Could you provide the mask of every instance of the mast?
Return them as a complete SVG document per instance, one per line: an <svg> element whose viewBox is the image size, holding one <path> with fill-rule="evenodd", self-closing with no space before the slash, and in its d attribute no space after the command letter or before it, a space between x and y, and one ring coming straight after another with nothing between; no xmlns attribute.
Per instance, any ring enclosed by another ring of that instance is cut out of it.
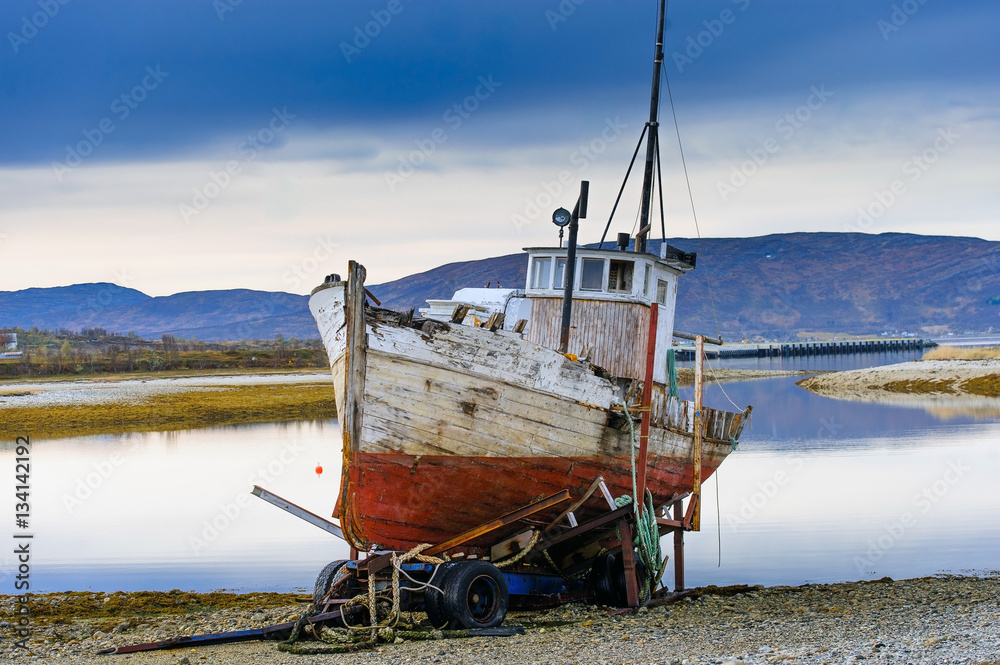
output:
<svg viewBox="0 0 1000 665"><path fill-rule="evenodd" d="M656 150L658 139L658 117L659 93L663 55L663 37L666 0L660 0L658 15L657 34L654 52L654 65L651 91L650 112L649 120L646 125L647 131L646 157L643 181L639 228L636 237L635 252L646 252L647 237L651 228L650 219L654 165L656 158Z"/></svg>

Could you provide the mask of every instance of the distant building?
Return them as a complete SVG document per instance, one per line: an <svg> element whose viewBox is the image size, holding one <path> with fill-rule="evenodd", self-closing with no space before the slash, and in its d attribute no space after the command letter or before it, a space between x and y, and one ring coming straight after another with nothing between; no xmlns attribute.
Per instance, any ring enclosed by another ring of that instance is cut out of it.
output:
<svg viewBox="0 0 1000 665"><path fill-rule="evenodd" d="M12 332L10 333L0 333L0 347L4 350L12 351L17 349L17 334Z"/></svg>

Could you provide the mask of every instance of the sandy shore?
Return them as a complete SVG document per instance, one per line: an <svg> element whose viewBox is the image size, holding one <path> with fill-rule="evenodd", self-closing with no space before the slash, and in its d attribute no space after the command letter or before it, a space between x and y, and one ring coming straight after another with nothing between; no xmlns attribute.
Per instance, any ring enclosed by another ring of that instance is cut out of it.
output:
<svg viewBox="0 0 1000 665"><path fill-rule="evenodd" d="M15 646L10 628L1 629L0 658L4 662L100 663L128 662L132 665L176 665L180 663L246 664L255 663L295 664L482 663L747 663L969 663L977 665L1000 663L1000 576L948 577L767 588L721 589L707 588L690 598L634 614L614 615L606 609L576 603L543 612L510 614L506 623L524 625L527 634L513 637L404 641L354 653L303 656L279 652L274 642L255 642L116 656L97 656L99 649L164 639L169 636L259 627L296 617L306 605L197 611L188 607L154 616L93 617L51 616L49 623L38 625L28 644L31 654ZM33 597L35 607L64 601L63 593ZM113 603L119 595L94 594L96 605ZM5 596L1 605L8 621L15 601ZM320 643L299 642L306 647Z"/></svg>
<svg viewBox="0 0 1000 665"><path fill-rule="evenodd" d="M799 385L817 394L837 399L906 404L918 406L931 405L946 407L950 404L967 406L977 404L981 408L990 410L1000 406L1000 359L980 360L923 360L871 368L822 374L801 381Z"/></svg>

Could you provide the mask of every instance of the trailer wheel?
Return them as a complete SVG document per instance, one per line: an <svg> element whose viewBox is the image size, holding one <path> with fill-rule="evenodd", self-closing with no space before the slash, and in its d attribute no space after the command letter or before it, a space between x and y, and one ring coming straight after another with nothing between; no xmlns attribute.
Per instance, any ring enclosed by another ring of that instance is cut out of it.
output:
<svg viewBox="0 0 1000 665"><path fill-rule="evenodd" d="M313 605L317 604L321 602L342 570L348 562L348 560L335 560L324 567L317 577L314 588L313 597Z"/></svg>
<svg viewBox="0 0 1000 665"><path fill-rule="evenodd" d="M452 624L462 628L489 628L499 626L505 619L509 604L509 596L506 580L497 568L488 562L480 561L464 561L456 563L454 568L450 570L445 581L444 608Z"/></svg>
<svg viewBox="0 0 1000 665"><path fill-rule="evenodd" d="M620 552L616 554L601 554L594 560L588 580L588 585L592 599L599 605L618 607L624 607L628 605L624 563L624 558ZM637 581L644 578L646 574L646 569L642 562L637 557L635 562ZM649 598L639 598L640 603L645 602Z"/></svg>
<svg viewBox="0 0 1000 665"><path fill-rule="evenodd" d="M451 617L446 611L443 593L449 574L457 562L446 562L439 564L431 581L436 588L427 588L424 593L424 608L433 627L439 629L446 629L451 622ZM436 589L442 589L441 593Z"/></svg>

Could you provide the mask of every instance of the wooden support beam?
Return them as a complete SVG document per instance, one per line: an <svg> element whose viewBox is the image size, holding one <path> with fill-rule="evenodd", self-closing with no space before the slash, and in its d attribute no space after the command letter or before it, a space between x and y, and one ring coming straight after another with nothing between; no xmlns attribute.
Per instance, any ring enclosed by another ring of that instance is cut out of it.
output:
<svg viewBox="0 0 1000 665"><path fill-rule="evenodd" d="M543 535L547 533L566 517L570 518L571 527L577 526L576 520L573 513L594 494L604 481L602 476L598 476L581 498L572 504L548 525L543 531Z"/></svg>
<svg viewBox="0 0 1000 665"><path fill-rule="evenodd" d="M536 545L536 549L542 550L546 549L596 528L606 525L631 513L635 510L630 504L622 507L593 519L586 522L577 527L555 535L541 541Z"/></svg>
<svg viewBox="0 0 1000 665"><path fill-rule="evenodd" d="M517 521L568 499L570 494L568 490L563 490L552 495L508 513L492 521L469 530L430 548L422 552L428 556L432 556L463 544L497 529Z"/></svg>
<svg viewBox="0 0 1000 665"><path fill-rule="evenodd" d="M656 335L658 316L658 303L653 302L650 306L646 363L642 397L642 405L643 409L641 417L638 458L636 462L637 486L638 496L633 497L638 507L638 515L642 515L645 509L645 497L647 480L648 443L650 426L654 360L656 347Z"/></svg>
<svg viewBox="0 0 1000 665"><path fill-rule="evenodd" d="M685 530L690 530L694 529L693 525L694 517L698 510L698 505L700 502L700 495L693 495L690 499L686 512L684 513L683 520ZM677 507L681 504L675 504L675 516L677 513Z"/></svg>
<svg viewBox="0 0 1000 665"><path fill-rule="evenodd" d="M628 607L634 608L638 607L639 603L635 559L635 553L633 547L633 543L632 530L628 519L622 518L619 522L619 528L621 536L625 583Z"/></svg>
<svg viewBox="0 0 1000 665"><path fill-rule="evenodd" d="M683 591L685 582L684 579L684 529L676 529L674 532L674 568L675 592ZM673 509L674 521L683 521L683 517L682 512L683 508L681 502L675 502Z"/></svg>
<svg viewBox="0 0 1000 665"><path fill-rule="evenodd" d="M702 466L702 455L703 401L704 347L704 339L703 335L696 335L695 395L695 414L693 426L694 441L693 450L693 481L691 505L695 506L692 518L692 530L700 531L700 501Z"/></svg>
<svg viewBox="0 0 1000 665"><path fill-rule="evenodd" d="M598 483L602 493L611 510L615 510L618 508L615 503L615 501L602 478L599 483Z"/></svg>

